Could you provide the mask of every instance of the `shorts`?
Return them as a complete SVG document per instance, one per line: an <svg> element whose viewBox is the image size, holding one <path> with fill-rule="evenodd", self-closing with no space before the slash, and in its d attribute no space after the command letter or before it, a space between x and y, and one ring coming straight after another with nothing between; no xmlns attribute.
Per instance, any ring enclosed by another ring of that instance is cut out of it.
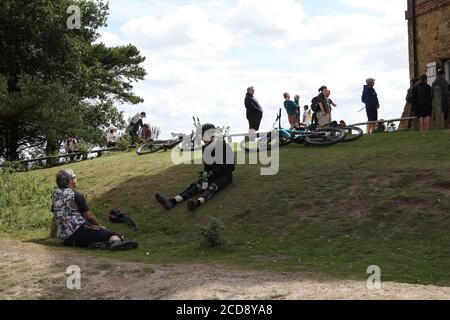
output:
<svg viewBox="0 0 450 320"><path fill-rule="evenodd" d="M432 115L432 109L431 107L427 108L428 107L422 108L424 107L419 107L416 111L418 117L421 118L431 117Z"/></svg>
<svg viewBox="0 0 450 320"><path fill-rule="evenodd" d="M80 247L88 247L91 243L102 242L107 242L113 236L118 236L122 238L123 237L119 234L100 227L87 224L84 224L77 229L72 235L67 238L63 241L64 246L73 247L71 246Z"/></svg>
<svg viewBox="0 0 450 320"><path fill-rule="evenodd" d="M370 107L366 106L366 110L368 119L369 122L374 121L378 121L378 109L375 107Z"/></svg>
<svg viewBox="0 0 450 320"><path fill-rule="evenodd" d="M331 114L329 113L325 115L322 111L321 111L317 113L318 124L320 127L324 127L331 123Z"/></svg>

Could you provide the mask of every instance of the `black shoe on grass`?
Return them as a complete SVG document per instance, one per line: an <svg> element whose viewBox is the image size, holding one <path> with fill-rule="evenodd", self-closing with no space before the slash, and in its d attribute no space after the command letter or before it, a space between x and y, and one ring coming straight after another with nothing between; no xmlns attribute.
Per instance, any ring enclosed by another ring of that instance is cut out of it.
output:
<svg viewBox="0 0 450 320"><path fill-rule="evenodd" d="M107 242L100 242L92 243L89 245L89 249L94 250L107 250L111 249L111 247L113 243L109 241L105 241Z"/></svg>
<svg viewBox="0 0 450 320"><path fill-rule="evenodd" d="M136 249L138 248L138 243L136 242L127 241L124 241L120 242L116 242L112 243L111 248L110 246L111 251L124 251Z"/></svg>
<svg viewBox="0 0 450 320"><path fill-rule="evenodd" d="M195 211L199 206L200 208L200 202L197 200L193 201L195 200L189 200L187 204L188 210L191 211Z"/></svg>
<svg viewBox="0 0 450 320"><path fill-rule="evenodd" d="M168 199L161 194L160 193L156 193L155 196L156 199L158 203L159 203L165 208L168 210L172 209L174 206L173 202L169 199Z"/></svg>

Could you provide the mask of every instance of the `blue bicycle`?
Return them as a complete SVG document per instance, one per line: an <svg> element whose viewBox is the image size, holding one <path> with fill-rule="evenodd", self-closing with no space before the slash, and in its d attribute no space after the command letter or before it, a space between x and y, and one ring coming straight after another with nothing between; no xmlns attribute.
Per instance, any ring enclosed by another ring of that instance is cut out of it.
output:
<svg viewBox="0 0 450 320"><path fill-rule="evenodd" d="M281 108L273 126L275 128L272 132L265 134L257 134L255 141L249 141L249 139L242 141L241 146L246 152L263 151L271 150L274 145L285 146L292 143L303 144L306 146L330 146L345 141L346 137L348 131L342 128L336 127L331 127L319 128L315 125L303 128L289 129L285 129L281 127ZM278 128L276 128L277 122L278 124Z"/></svg>

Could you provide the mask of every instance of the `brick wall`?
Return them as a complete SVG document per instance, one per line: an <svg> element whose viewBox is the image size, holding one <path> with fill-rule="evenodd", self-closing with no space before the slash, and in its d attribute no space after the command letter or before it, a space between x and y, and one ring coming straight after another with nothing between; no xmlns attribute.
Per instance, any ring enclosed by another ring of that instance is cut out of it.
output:
<svg viewBox="0 0 450 320"><path fill-rule="evenodd" d="M435 10L437 10L445 7L449 5L450 5L450 0L417 0L416 9L416 16L421 16L429 13Z"/></svg>
<svg viewBox="0 0 450 320"><path fill-rule="evenodd" d="M428 63L437 62L439 67L443 67L443 63L450 60L450 0L416 0L416 4L417 56L417 76L426 73L426 67ZM408 10L406 13L406 18L408 21L409 45L410 76L413 78L415 69L413 37L414 33L413 30L413 0L408 0ZM405 108L405 115L407 113Z"/></svg>
<svg viewBox="0 0 450 320"><path fill-rule="evenodd" d="M416 17L422 16L427 14L435 10L437 10L445 7L449 5L450 5L450 0L416 0ZM408 11L406 12L406 16L407 20L412 19L413 13L413 0L407 0L408 4Z"/></svg>
<svg viewBox="0 0 450 320"><path fill-rule="evenodd" d="M450 60L450 0L416 0L417 45L418 75L422 74L426 72L426 65L431 62L436 62L441 63L445 60ZM407 18L409 21L409 37L411 78L414 74L413 37L412 18L412 0L408 0L408 7Z"/></svg>

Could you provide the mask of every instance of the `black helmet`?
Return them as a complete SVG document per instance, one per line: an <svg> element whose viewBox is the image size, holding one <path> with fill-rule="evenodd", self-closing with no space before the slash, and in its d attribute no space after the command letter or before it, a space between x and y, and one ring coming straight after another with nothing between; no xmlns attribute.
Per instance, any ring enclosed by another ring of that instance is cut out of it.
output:
<svg viewBox="0 0 450 320"><path fill-rule="evenodd" d="M121 209L114 208L110 211L109 215L109 219L111 222L118 223L124 223L136 231L138 230L136 223L125 213L120 210Z"/></svg>
<svg viewBox="0 0 450 320"><path fill-rule="evenodd" d="M141 115L143 118L146 118L146 112L142 112Z"/></svg>
<svg viewBox="0 0 450 320"><path fill-rule="evenodd" d="M208 124L203 124L202 127L202 138L206 132L213 129L217 129L216 128L213 124L206 123Z"/></svg>

